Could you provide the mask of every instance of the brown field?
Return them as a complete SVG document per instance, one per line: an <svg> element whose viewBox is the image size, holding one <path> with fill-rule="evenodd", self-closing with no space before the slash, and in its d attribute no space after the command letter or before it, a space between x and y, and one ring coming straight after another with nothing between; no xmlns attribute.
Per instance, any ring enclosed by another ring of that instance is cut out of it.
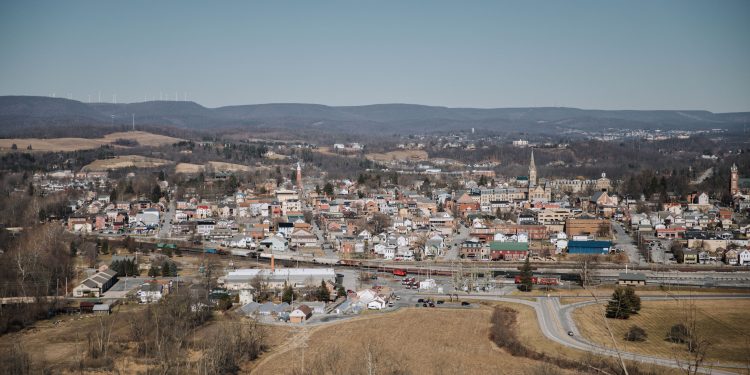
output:
<svg viewBox="0 0 750 375"><path fill-rule="evenodd" d="M195 174L205 171L206 165L210 165L213 170L219 172L249 172L260 168L239 164L214 161L210 161L205 165L186 163L177 163L175 170L176 173Z"/></svg>
<svg viewBox="0 0 750 375"><path fill-rule="evenodd" d="M167 160L147 157L136 155L124 155L109 159L97 160L83 167L82 170L87 171L104 171L113 169L128 168L134 167L137 168L153 168L171 164L174 162Z"/></svg>
<svg viewBox="0 0 750 375"><path fill-rule="evenodd" d="M750 331L745 324L750 306L750 300L698 300L696 301L643 301L640 313L625 320L607 319L619 348L626 351L660 356L667 358L684 358L687 353L685 344L674 344L664 340L668 330L674 324L685 323L687 312L693 308L696 313L699 333L712 342L708 352L708 361L732 362L747 365L750 358ZM573 316L582 335L595 342L610 347L614 347L604 323L604 304L582 307L574 312ZM649 334L645 342L626 342L623 337L631 325L636 325L644 329Z"/></svg>
<svg viewBox="0 0 750 375"><path fill-rule="evenodd" d="M398 160L423 161L428 160L428 153L423 150L399 150L395 151L391 151L386 153L374 153L366 154L365 157L370 160L377 162L388 162Z"/></svg>
<svg viewBox="0 0 750 375"><path fill-rule="evenodd" d="M300 328L291 341L262 357L254 370L258 374L289 374L296 368L317 368L321 362L339 369L353 369L361 370L362 360L368 353L383 362L375 363L383 369L398 368L414 374L452 374L459 373L482 374L522 374L542 364L525 358L513 357L495 346L488 338L491 309L484 307L476 310L420 309L403 309L393 313L365 315L361 318L326 326Z"/></svg>
<svg viewBox="0 0 750 375"><path fill-rule="evenodd" d="M129 316L145 308L145 305L131 304L117 307L116 322L113 327L110 351L114 359L112 371L106 371L98 369L86 369L79 371L78 364L86 355L88 340L87 334L96 331L99 324L98 318L92 314L64 316L58 316L50 320L39 321L33 326L21 331L0 336L0 348L17 342L31 356L32 370L39 370L41 366L47 368L51 373L72 374L95 374L116 373L125 374L146 373L149 369L153 371L150 359L145 359L136 353L130 337L130 329L127 322ZM290 339L293 332L291 328L282 326L263 326L267 346L272 350ZM213 319L199 328L191 338L191 343L211 337L220 322L237 319L229 315L215 313ZM192 347L189 351L189 358L194 361L203 354ZM59 322L56 326L55 321Z"/></svg>
<svg viewBox="0 0 750 375"><path fill-rule="evenodd" d="M135 140L142 146L158 146L175 143L183 139L176 138L140 131L132 132L118 132L109 134L102 138L93 139L79 138L52 138L48 139L32 138L23 138L0 139L0 151L7 151L11 150L12 145L16 144L19 150L25 150L28 145L32 145L32 151L61 152L93 149L113 142L118 139L124 139Z"/></svg>

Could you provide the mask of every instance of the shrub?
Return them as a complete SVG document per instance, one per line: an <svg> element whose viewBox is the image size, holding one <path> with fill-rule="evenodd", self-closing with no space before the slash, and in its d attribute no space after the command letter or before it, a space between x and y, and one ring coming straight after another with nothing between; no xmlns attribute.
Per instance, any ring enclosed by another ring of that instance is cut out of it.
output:
<svg viewBox="0 0 750 375"><path fill-rule="evenodd" d="M675 343L685 343L689 341L690 337L690 333L688 329L684 324L680 323L672 326L667 333L666 340Z"/></svg>
<svg viewBox="0 0 750 375"><path fill-rule="evenodd" d="M625 334L625 340L633 342L642 342L646 340L647 334L644 329L638 326L634 325L633 324Z"/></svg>

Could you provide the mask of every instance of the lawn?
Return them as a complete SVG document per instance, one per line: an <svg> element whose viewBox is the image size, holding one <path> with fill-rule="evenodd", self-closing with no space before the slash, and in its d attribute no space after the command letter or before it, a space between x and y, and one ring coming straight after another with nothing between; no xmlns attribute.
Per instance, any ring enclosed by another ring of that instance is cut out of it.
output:
<svg viewBox="0 0 750 375"><path fill-rule="evenodd" d="M622 350L671 358L682 357L687 354L684 344L675 344L665 341L666 333L672 325L685 322L688 311L695 311L699 333L711 341L708 356L708 361L731 362L746 364L750 357L750 331L745 324L750 306L750 300L707 300L685 301L644 301L640 313L625 320L606 319L615 337L617 345ZM572 313L580 332L583 336L604 346L613 347L613 343L605 326L604 304L583 307ZM648 338L643 343L624 341L624 335L631 325L637 325L646 331Z"/></svg>

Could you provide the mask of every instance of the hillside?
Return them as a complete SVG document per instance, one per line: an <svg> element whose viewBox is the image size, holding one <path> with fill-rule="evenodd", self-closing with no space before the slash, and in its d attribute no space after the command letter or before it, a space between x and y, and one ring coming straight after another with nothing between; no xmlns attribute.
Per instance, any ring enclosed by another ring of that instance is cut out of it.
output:
<svg viewBox="0 0 750 375"><path fill-rule="evenodd" d="M512 108L481 109L477 108L453 108L406 104L384 104L357 106L329 106L313 104L289 103L258 104L207 108L193 102L156 101L124 104L97 103L89 104L67 99L25 96L1 96L0 101L0 134L27 126L85 126L129 125L135 116L136 124L174 126L195 129L300 129L326 131L343 131L351 133L407 133L466 130L472 128L499 131L512 131L520 129L532 133L554 133L571 129L596 130L610 128L629 129L695 129L734 128L745 125L750 118L748 112L719 114L705 111L655 110L590 110L560 107Z"/></svg>

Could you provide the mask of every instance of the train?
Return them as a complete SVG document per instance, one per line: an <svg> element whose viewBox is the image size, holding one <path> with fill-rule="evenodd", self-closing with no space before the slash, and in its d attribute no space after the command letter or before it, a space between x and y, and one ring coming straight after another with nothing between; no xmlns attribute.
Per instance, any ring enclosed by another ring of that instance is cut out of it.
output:
<svg viewBox="0 0 750 375"><path fill-rule="evenodd" d="M555 277L546 277L532 276L532 284L537 285L560 285L560 279ZM521 277L522 276L519 275L515 276L515 284L520 284L521 282Z"/></svg>

